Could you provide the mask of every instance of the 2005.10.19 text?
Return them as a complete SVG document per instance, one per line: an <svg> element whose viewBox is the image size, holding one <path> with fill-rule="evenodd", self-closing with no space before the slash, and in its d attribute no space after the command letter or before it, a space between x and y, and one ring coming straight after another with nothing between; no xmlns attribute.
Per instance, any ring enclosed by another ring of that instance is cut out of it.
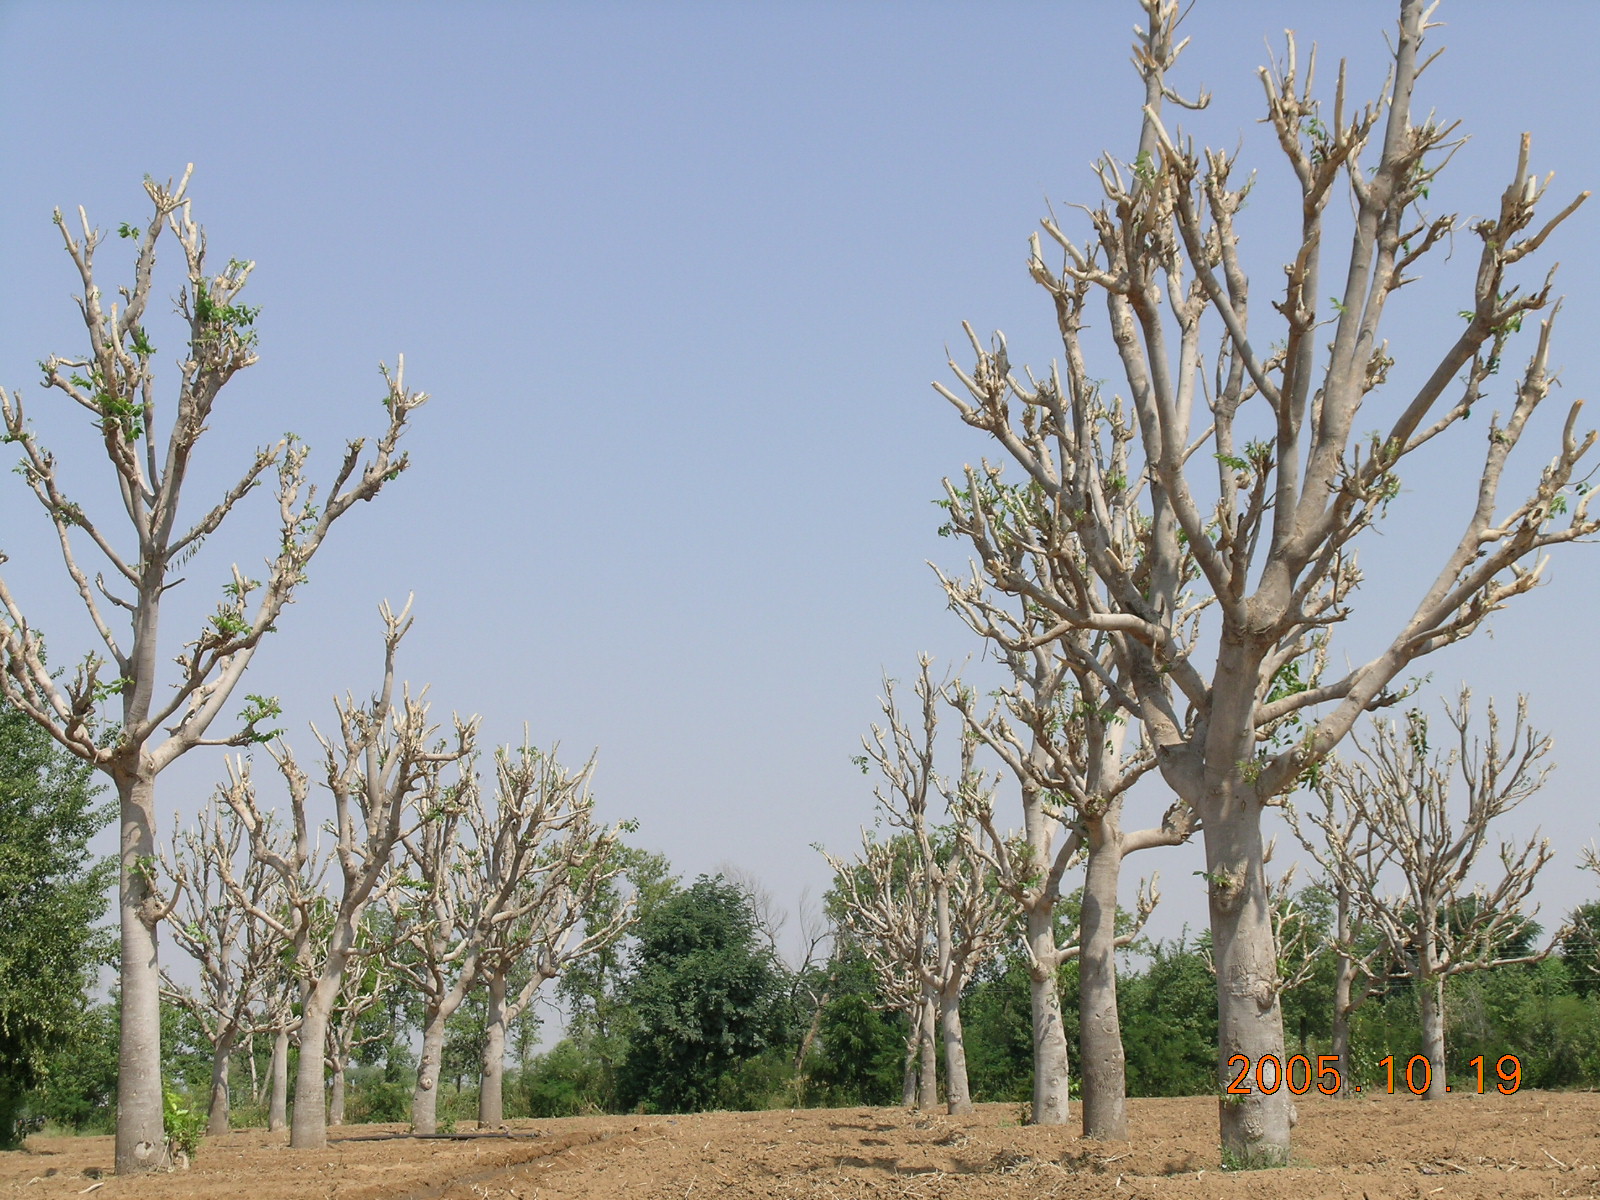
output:
<svg viewBox="0 0 1600 1200"><path fill-rule="evenodd" d="M1338 1094L1343 1084L1337 1055L1318 1055L1314 1070L1309 1056L1298 1054L1281 1063L1276 1055L1268 1054L1253 1062L1246 1055L1234 1055L1228 1060L1229 1071L1237 1070L1226 1090L1229 1095L1260 1093L1273 1094L1282 1086L1295 1095L1304 1095L1314 1088L1326 1095ZM1425 1055L1414 1055L1399 1073L1405 1089L1418 1096L1428 1092L1433 1069ZM1501 1056L1495 1066L1495 1090L1509 1096L1519 1090L1521 1079L1521 1062L1515 1054ZM1377 1063L1386 1070L1386 1094L1395 1094L1396 1075L1395 1056L1389 1055ZM1476 1093L1483 1094L1485 1090L1485 1058L1480 1055L1469 1061L1476 1073Z"/></svg>

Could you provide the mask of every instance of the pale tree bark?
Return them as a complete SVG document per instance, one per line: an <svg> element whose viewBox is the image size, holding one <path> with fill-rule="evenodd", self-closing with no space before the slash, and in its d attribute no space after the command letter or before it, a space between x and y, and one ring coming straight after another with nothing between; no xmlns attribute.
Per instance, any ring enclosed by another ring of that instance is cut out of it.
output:
<svg viewBox="0 0 1600 1200"><path fill-rule="evenodd" d="M937 1027L945 1048L947 1110L954 1114L972 1111L959 1013L960 994L976 969L994 953L1006 934L999 895L973 833L974 813L987 807L992 799L973 763L974 741L963 738L960 776L952 788L940 781L932 768L942 688L931 679L931 661L923 655L914 689L920 707L920 726L915 732L898 711L893 681L886 679L882 705L888 727L874 726L863 742L866 753L859 764L875 763L883 781L874 792L886 821L902 833L882 844L863 831L863 857L849 864L823 852L836 873L835 894L843 906L842 922L872 962L887 992L907 993L914 980L924 1006L919 1035L931 1040ZM928 814L931 793L945 795L953 825L947 844L936 845ZM925 1049L919 1103L926 1105L937 1093Z"/></svg>
<svg viewBox="0 0 1600 1200"><path fill-rule="evenodd" d="M272 1035L268 1091L268 1132L277 1132L288 1128L289 1047L298 1027L298 1018L294 1012L294 1004L301 990L298 978L281 964L270 980L267 990L265 1024Z"/></svg>
<svg viewBox="0 0 1600 1200"><path fill-rule="evenodd" d="M1455 975L1544 959L1565 934L1562 929L1541 952L1507 954L1502 947L1534 914L1527 904L1536 876L1552 856L1548 841L1535 837L1519 848L1503 842L1499 851L1500 875L1491 886L1466 883L1488 841L1489 827L1543 785L1551 767L1541 764L1552 747L1551 739L1527 726L1525 698L1519 698L1511 737L1503 741L1499 717L1492 703L1488 707L1486 741L1471 734L1470 692L1463 687L1456 705L1445 710L1454 734L1446 750L1432 747L1427 717L1417 708L1407 712L1404 724L1375 720L1370 736L1355 738L1356 756L1324 764L1319 781L1323 809L1309 818L1323 836L1316 840L1302 837L1336 887L1348 893L1361 918L1381 939L1381 953L1358 957L1352 940L1340 946L1368 981L1375 978L1374 960L1385 965L1389 978L1412 977L1418 988L1423 1052L1431 1064L1427 1099L1443 1098L1447 1090L1445 1062L1445 984ZM1459 826L1452 810L1452 791L1459 782L1466 795ZM1386 875L1399 875L1400 890L1388 891Z"/></svg>
<svg viewBox="0 0 1600 1200"><path fill-rule="evenodd" d="M289 1055L291 1032L286 1026L274 1030L271 1051L271 1077L269 1095L269 1132L278 1132L288 1127Z"/></svg>
<svg viewBox="0 0 1600 1200"><path fill-rule="evenodd" d="M192 524L179 523L181 492L219 391L236 372L255 363L254 309L238 301L254 264L232 260L219 274L207 274L205 234L191 219L187 172L176 185L145 181L153 212L145 230L123 228L138 244L134 280L118 305L96 281L94 256L102 237L80 208L81 233L73 234L58 209L54 218L84 288L78 302L91 345L88 358L46 357L43 382L93 415L130 530L125 538L66 494L54 455L38 443L18 394L0 388L5 440L22 448L21 473L54 527L68 577L102 645L65 678L46 666L43 632L28 622L17 599L0 577L0 694L46 729L59 743L109 776L118 792L121 830L119 887L121 1032L115 1164L120 1174L165 1166L159 1021L160 981L156 927L162 913L152 882L157 843L154 781L168 765L198 745L245 746L261 740L278 706L269 698L251 697L229 735L209 737L265 633L272 631L332 524L357 500L370 499L407 464L394 446L423 395L404 390L403 366L388 378L388 426L364 463L361 441L351 443L328 491L314 503L305 481L306 448L292 437L259 451L238 480ZM233 568L214 614L176 656L177 680L161 682L158 637L163 600L180 581L177 571L260 480L275 470L282 535L263 582ZM142 321L152 293L158 239L170 228L184 256L187 281L177 304L188 331L176 401L166 438L158 436L152 347ZM86 539L104 570L82 559Z"/></svg>
<svg viewBox="0 0 1600 1200"><path fill-rule="evenodd" d="M271 1030L271 1019L264 1009L265 988L285 944L270 928L254 920L248 908L235 902L225 877L234 870L245 832L232 810L223 807L214 813L202 809L195 828L174 834L171 856L162 863L173 883L172 930L175 942L196 961L200 972L199 994L178 986L163 974L165 995L192 1013L214 1048L207 1133L218 1136L229 1131L229 1068L233 1051L242 1037ZM276 908L279 880L263 866L252 861L243 869L239 883L253 906Z"/></svg>
<svg viewBox="0 0 1600 1200"><path fill-rule="evenodd" d="M507 1023L506 1014L507 984L504 975L496 975L487 980L487 1020L485 1044L480 1082L479 1127L497 1127L504 1122L503 1093L505 1048Z"/></svg>
<svg viewBox="0 0 1600 1200"><path fill-rule="evenodd" d="M925 984L924 996L919 1010L918 1027L918 1057L917 1106L920 1110L929 1111L938 1106L939 1098L935 1033L938 1006L936 996Z"/></svg>
<svg viewBox="0 0 1600 1200"><path fill-rule="evenodd" d="M1552 306L1549 279L1525 289L1509 276L1587 196L1535 225L1550 182L1530 175L1527 138L1496 210L1471 225L1425 211L1455 129L1413 114L1412 93L1424 66L1425 0L1403 0L1384 94L1365 107L1347 103L1342 72L1331 113L1312 97L1291 40L1284 63L1262 73L1268 119L1300 189L1301 230L1287 249L1283 292L1267 311L1252 313L1237 224L1251 180L1236 185L1230 153L1200 150L1166 125L1181 8L1177 0L1142 0L1146 16L1133 56L1144 87L1137 151L1129 162L1104 158L1095 169L1106 200L1088 214L1088 237L1076 241L1051 217L1042 228L1062 257L1052 268L1036 235L1028 269L1051 298L1061 339L1060 365L1041 375L1013 372L1003 336L986 349L968 326L975 365L952 364L960 391L936 385L967 423L991 436L1021 479L1004 485L999 464L981 463L945 489L951 528L974 545L978 591L990 588L1027 600L1061 634L1085 629L1108 636L1118 674L1101 677L1118 709L1141 723L1159 772L1203 827L1211 930L1218 974L1218 1087L1222 1152L1231 1165L1287 1162L1296 1110L1288 1090L1226 1097L1230 1060L1284 1054L1260 817L1342 741L1361 714L1397 700L1392 687L1412 661L1468 636L1493 612L1540 581L1540 549L1581 539L1597 530L1579 467L1595 443L1569 407L1554 454L1517 502L1499 500L1508 458L1550 390L1550 319L1542 321L1524 367L1502 392L1509 412L1489 417L1478 487L1458 537L1434 549L1437 570L1376 650L1333 678L1283 687L1285 668L1312 655L1325 660L1359 583L1354 544L1401 494L1400 465L1436 440L1446 448L1475 407L1485 407L1524 318ZM1358 433L1368 393L1389 388L1390 354L1380 334L1387 303L1428 253L1455 244L1457 232L1478 242L1478 266L1460 332L1417 371L1407 394L1384 396L1376 437ZM1107 397L1091 366L1090 322L1109 332L1124 393ZM1353 212L1348 252L1324 274L1325 212ZM1292 716L1305 722L1290 745L1263 745Z"/></svg>
<svg viewBox="0 0 1600 1200"><path fill-rule="evenodd" d="M311 781L282 742L273 755L289 787L294 834L287 845L279 845L262 814L247 764L231 763L221 798L237 813L250 835L251 854L279 875L286 893L286 913L256 909L252 915L277 930L292 945L303 989L290 1146L299 1150L326 1146L325 1060L330 1017L350 961L380 952L381 947L359 945L364 913L401 881L393 868L396 848L435 814L418 805L447 794L440 779L444 768L471 758L477 723L454 718L454 740L435 739L439 727L429 723L429 705L407 685L399 699L395 695L395 653L410 624L410 602L398 616L385 603L381 609L386 629L384 680L369 705L360 706L351 695L335 703L341 729L337 743L312 727L323 752L323 775L334 804L332 861L337 867L340 884L337 898L325 898L314 871L307 808Z"/></svg>
<svg viewBox="0 0 1600 1200"><path fill-rule="evenodd" d="M913 1012L901 1010L908 1024L909 1031L905 1040L906 1047L902 1070L902 1107L913 1108L918 1104L917 1088L919 1075L917 1058L922 1039L919 1032L920 1020L920 1010Z"/></svg>
<svg viewBox="0 0 1600 1200"><path fill-rule="evenodd" d="M1014 615L998 596L952 581L939 573L954 609L994 646L1014 678L992 713L979 717L971 691L954 690L950 698L971 737L981 740L1000 757L1020 783L1025 847L1018 847L996 827L991 811L975 814L985 836L982 845L999 885L1023 911L1031 983L1035 1066L1032 1121L1058 1125L1068 1120L1068 1057L1060 1016L1058 969L1073 958L1079 962L1084 1136L1115 1140L1126 1139L1126 1069L1117 999L1116 950L1134 941L1158 898L1154 883L1140 889L1137 921L1125 931L1116 929L1122 861L1136 850L1185 842L1194 829L1193 811L1180 802L1170 807L1160 827L1124 835L1121 818L1125 793L1156 764L1147 747L1126 748L1128 726L1100 678L1118 674L1109 638L1086 630L1045 637L1038 614ZM1064 948L1056 944L1055 917L1065 872L1081 860L1086 868L1077 942ZM1074 642L1072 654L1062 652L1066 641Z"/></svg>

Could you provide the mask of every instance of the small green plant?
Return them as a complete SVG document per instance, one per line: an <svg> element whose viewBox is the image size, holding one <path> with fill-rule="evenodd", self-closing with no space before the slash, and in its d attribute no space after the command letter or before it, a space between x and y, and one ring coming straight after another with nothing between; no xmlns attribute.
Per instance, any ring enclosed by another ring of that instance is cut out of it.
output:
<svg viewBox="0 0 1600 1200"><path fill-rule="evenodd" d="M1285 1167L1290 1164L1272 1152L1243 1153L1223 1147L1221 1153L1222 1166L1225 1171L1250 1171Z"/></svg>
<svg viewBox="0 0 1600 1200"><path fill-rule="evenodd" d="M185 1163L195 1158L206 1127L206 1117L191 1107L181 1094L169 1088L164 1090L164 1128L168 1154L176 1161L181 1155Z"/></svg>

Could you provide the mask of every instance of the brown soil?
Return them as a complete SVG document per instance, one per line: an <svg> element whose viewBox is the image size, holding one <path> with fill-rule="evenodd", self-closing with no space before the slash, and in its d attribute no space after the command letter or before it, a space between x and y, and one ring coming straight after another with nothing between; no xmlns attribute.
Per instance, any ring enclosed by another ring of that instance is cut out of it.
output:
<svg viewBox="0 0 1600 1200"><path fill-rule="evenodd" d="M207 1140L191 1170L138 1178L114 1177L110 1138L31 1137L24 1151L0 1154L0 1197L189 1200L200 1198L387 1200L775 1200L779 1198L938 1198L1227 1197L1299 1200L1322 1198L1600 1196L1600 1094L1526 1092L1512 1097L1456 1095L1434 1105L1406 1096L1330 1100L1315 1095L1302 1099L1292 1167L1234 1174L1220 1169L1214 1098L1132 1101L1132 1141L1089 1144L1066 1130L1018 1126L1013 1105L984 1105L968 1119L868 1108L512 1122L508 1133L449 1139L413 1139L394 1126L337 1129L326 1151L291 1152L284 1136L247 1131Z"/></svg>

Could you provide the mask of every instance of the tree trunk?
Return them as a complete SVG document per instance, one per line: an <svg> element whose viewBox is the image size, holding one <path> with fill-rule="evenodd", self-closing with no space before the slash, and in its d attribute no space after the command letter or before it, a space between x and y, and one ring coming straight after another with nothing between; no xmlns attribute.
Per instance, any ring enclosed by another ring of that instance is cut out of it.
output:
<svg viewBox="0 0 1600 1200"><path fill-rule="evenodd" d="M952 1115L973 1113L973 1106L970 1095L960 1010L960 987L956 984L943 989L940 999L940 1023L944 1046L946 1067L946 1094L947 1112Z"/></svg>
<svg viewBox="0 0 1600 1200"><path fill-rule="evenodd" d="M1064 1028L1056 969L1057 950L1054 933L1052 905L1044 904L1027 910L1027 936L1034 961L1030 963L1030 995L1032 1015L1033 1053L1032 1124L1058 1125L1067 1123L1069 1110L1069 1050Z"/></svg>
<svg viewBox="0 0 1600 1200"><path fill-rule="evenodd" d="M211 1079L210 1102L207 1131L209 1136L220 1136L230 1131L229 1070L235 1035L228 1034L219 1036L214 1045Z"/></svg>
<svg viewBox="0 0 1600 1200"><path fill-rule="evenodd" d="M145 917L153 899L149 877L156 861L153 776L133 775L117 779L122 833L119 884L120 953L120 1037L115 1155L115 1171L122 1175L162 1169L170 1165L165 1143L161 1066L160 981L157 934Z"/></svg>
<svg viewBox="0 0 1600 1200"><path fill-rule="evenodd" d="M269 1118L269 1132L282 1131L287 1125L288 1063L290 1034L287 1029L274 1030L272 1043Z"/></svg>
<svg viewBox="0 0 1600 1200"><path fill-rule="evenodd" d="M1424 1098L1428 1100L1439 1100L1445 1096L1447 1083L1445 1055L1444 1004L1444 977L1441 973L1418 979L1421 1015L1422 1050L1430 1065L1430 1079Z"/></svg>
<svg viewBox="0 0 1600 1200"><path fill-rule="evenodd" d="M902 1090L902 1106L908 1108L917 1108L918 1094L917 1090L918 1078L917 1067L921 1043L920 1030L920 1006L915 1009L908 1009L906 1013L909 1029L905 1044L906 1048L903 1065Z"/></svg>
<svg viewBox="0 0 1600 1200"><path fill-rule="evenodd" d="M1353 1084L1349 1052L1351 1009L1349 1003L1351 980L1346 976L1336 975L1332 1023L1332 1040L1331 1049L1339 1074L1339 1090L1334 1094L1342 1098L1348 1098L1352 1093ZM1340 972L1345 968L1341 957Z"/></svg>
<svg viewBox="0 0 1600 1200"><path fill-rule="evenodd" d="M503 975L496 972L487 979L487 1005L485 1045L479 1091L479 1127L497 1127L503 1124L503 1087L505 1044L507 1025L505 1010L506 983Z"/></svg>
<svg viewBox="0 0 1600 1200"><path fill-rule="evenodd" d="M1259 803L1242 787L1223 783L1220 797L1202 810L1213 949L1218 988L1219 1047L1218 1054L1220 1123L1225 1164L1237 1169L1284 1165L1288 1160L1296 1111L1287 1087L1265 1095L1256 1088L1255 1073L1267 1054L1284 1063L1284 1044L1277 981L1277 957L1264 876ZM1243 1068L1246 1073L1235 1091L1228 1090Z"/></svg>
<svg viewBox="0 0 1600 1200"><path fill-rule="evenodd" d="M973 1112L968 1079L963 1032L959 1008L959 994L941 998L939 1019L946 1069L946 1110L951 1115L969 1114Z"/></svg>
<svg viewBox="0 0 1600 1200"><path fill-rule="evenodd" d="M937 1056L934 1033L936 1022L936 1002L934 992L925 986L918 1028L920 1055L920 1069L918 1085L917 1108L929 1111L938 1105L937 1074Z"/></svg>
<svg viewBox="0 0 1600 1200"><path fill-rule="evenodd" d="M417 1069L417 1082L414 1090L412 1116L412 1131L417 1134L430 1135L437 1133L437 1106L438 1086L446 1019L441 1009L431 1009L427 1014L423 1034L422 1050Z"/></svg>
<svg viewBox="0 0 1600 1200"><path fill-rule="evenodd" d="M1079 954L1080 1004L1080 1062L1083 1075L1082 1096L1083 1136L1091 1139L1126 1140L1128 1136L1126 1105L1126 1069L1117 1002L1115 925L1122 850L1119 832L1107 817L1088 821L1088 861L1080 918Z"/></svg>
<svg viewBox="0 0 1600 1200"><path fill-rule="evenodd" d="M1352 1095L1353 1085L1349 1055L1350 1033L1350 1019L1353 1012L1352 998L1356 969L1355 959L1350 953L1338 952L1336 957L1332 1019L1332 1041L1331 1048L1339 1074L1339 1087L1335 1095L1343 1099ZM1347 889L1339 889L1336 893L1335 937L1340 945L1348 944L1351 936L1350 895Z"/></svg>
<svg viewBox="0 0 1600 1200"><path fill-rule="evenodd" d="M262 1103L263 1095L256 1057L255 1034L251 1033L247 1037L245 1045L245 1061L247 1062L250 1076L250 1093L252 1104L258 1106Z"/></svg>
<svg viewBox="0 0 1600 1200"><path fill-rule="evenodd" d="M325 974L304 1005L300 1025L298 1043L299 1051L291 1129L290 1145L297 1150L326 1147L325 1061L329 1008L338 988L339 976L333 976L331 988L326 986L329 977Z"/></svg>
<svg viewBox="0 0 1600 1200"><path fill-rule="evenodd" d="M337 1052L331 1059L331 1085L329 1097L329 1108L328 1123L330 1127L342 1126L345 1122L347 1081L346 1056Z"/></svg>

